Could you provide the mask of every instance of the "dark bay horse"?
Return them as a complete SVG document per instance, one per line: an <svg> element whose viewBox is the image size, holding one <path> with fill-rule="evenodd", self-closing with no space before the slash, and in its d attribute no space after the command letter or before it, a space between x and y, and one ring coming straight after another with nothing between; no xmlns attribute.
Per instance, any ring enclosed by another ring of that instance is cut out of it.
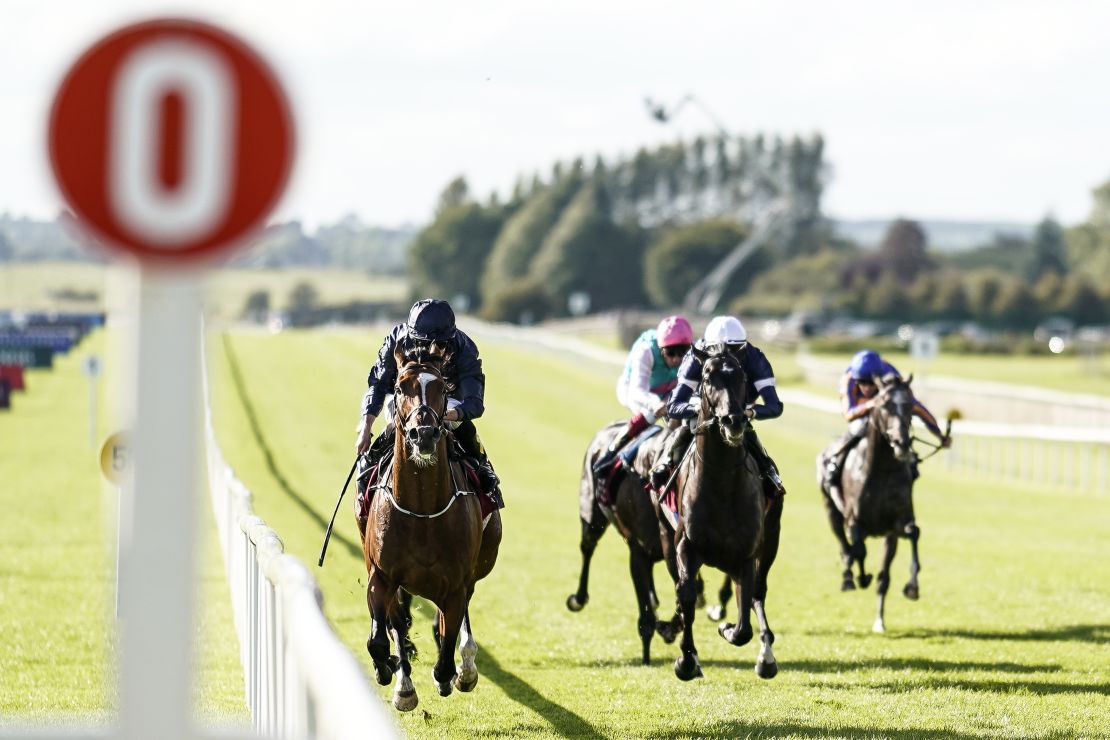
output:
<svg viewBox="0 0 1110 740"><path fill-rule="evenodd" d="M499 511L493 511L484 522L473 486L459 463L448 459L448 443L443 418L447 408L447 391L442 369L451 358L442 348L432 344L431 350L411 358L399 347L395 357L399 370L394 395L396 413L391 485L378 492L371 503L363 546L368 574L367 601L373 622L367 645L379 684L386 685L397 672L393 703L398 710L411 711L418 703L407 652L400 647L391 657L389 631L396 646L404 646L408 628L407 610L398 589L423 597L438 606L434 630L440 652L432 673L441 697L451 694L453 684L461 691L472 691L477 682L476 648L468 610L476 582L490 573L496 560L502 532ZM462 632L458 671L453 659Z"/></svg>
<svg viewBox="0 0 1110 740"><path fill-rule="evenodd" d="M912 497L914 452L911 428L914 398L911 388L912 375L904 381L894 373L876 380L879 388L876 404L862 423L866 424L866 434L849 453L843 466L841 485L843 511L823 485L822 490L832 530L840 546L843 567L841 590L853 590L852 565L858 563L858 585L865 589L873 579L865 570L865 537L877 536L886 538L882 565L877 577L878 606L873 631L885 632L884 610L885 599L890 583L890 569L900 537L909 538L912 550L909 580L902 591L907 599L915 600L919 597L918 574L920 570L918 555L919 528L916 524ZM829 453L828 449L818 456L818 477L820 481Z"/></svg>
<svg viewBox="0 0 1110 740"><path fill-rule="evenodd" d="M579 512L581 524L580 548L582 555L582 564L577 591L566 598L567 608L574 612L581 611L589 601L588 583L591 560L598 542L612 522L627 543L629 550L629 565L637 602L638 616L638 630L642 645L642 664L650 665L650 644L656 631L668 643L673 642L680 627L680 617L677 611L669 621L657 620L656 611L660 603L654 588L653 566L664 557L660 541L661 527L651 495L643 490L644 478L652 463L640 464L640 460L653 460L667 434L657 433L641 445L637 458L637 470L621 472L613 494L612 506L608 512L604 512L596 496L597 486L593 464L624 425L624 421L605 425L595 436L585 454L579 488Z"/></svg>
<svg viewBox="0 0 1110 740"><path fill-rule="evenodd" d="M683 618L682 653L673 666L677 677L686 681L702 675L692 634L696 606L696 577L703 564L719 568L731 577L735 586L739 624L720 624L718 633L732 645L744 645L754 637L750 614L754 607L759 622L762 647L754 670L762 678L773 678L778 670L771 646L775 640L765 610L768 574L777 554L782 508L781 497L767 509L757 466L742 441L750 423L745 415L747 378L739 360L726 349L709 355L696 347L694 351L703 362L696 436L677 471L678 527L661 539L664 553L677 575L677 594Z"/></svg>

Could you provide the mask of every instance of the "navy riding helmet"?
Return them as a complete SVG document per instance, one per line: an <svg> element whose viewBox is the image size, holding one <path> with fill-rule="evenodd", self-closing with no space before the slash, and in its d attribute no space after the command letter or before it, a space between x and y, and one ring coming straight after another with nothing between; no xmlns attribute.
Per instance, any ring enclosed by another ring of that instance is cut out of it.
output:
<svg viewBox="0 0 1110 740"><path fill-rule="evenodd" d="M423 299L414 303L410 311L407 323L407 332L410 337L422 341L434 341L445 342L454 339L456 330L454 312L446 301L438 299Z"/></svg>
<svg viewBox="0 0 1110 740"><path fill-rule="evenodd" d="M869 350L862 350L855 355L852 359L849 368L850 377L857 381L870 381L873 376L881 374L883 369L883 363L879 355L873 351Z"/></svg>

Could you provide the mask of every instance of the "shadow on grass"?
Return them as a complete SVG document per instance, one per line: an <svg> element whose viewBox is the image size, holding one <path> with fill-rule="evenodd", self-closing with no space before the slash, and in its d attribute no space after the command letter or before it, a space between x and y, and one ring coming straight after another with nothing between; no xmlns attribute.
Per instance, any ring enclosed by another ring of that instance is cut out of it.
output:
<svg viewBox="0 0 1110 740"><path fill-rule="evenodd" d="M531 709L551 724L554 736L565 737L602 737L601 733L590 723L572 711L544 697L540 692L511 672L503 668L493 654L487 648L481 650L478 657L479 672L503 690L509 698Z"/></svg>
<svg viewBox="0 0 1110 740"><path fill-rule="evenodd" d="M1065 625L1051 628L1013 631L937 628L920 628L895 629L880 637L868 631L851 631L832 629L812 629L804 631L806 635L839 637L851 639L886 640L917 639L964 639L990 641L1077 642L1087 642L1103 644L1110 642L1110 624Z"/></svg>
<svg viewBox="0 0 1110 740"><path fill-rule="evenodd" d="M1009 662L983 662L934 660L926 658L892 658L843 661L831 660L779 660L780 670L804 673L826 673L835 674L877 670L893 670L897 671L914 670L926 672L990 672L1023 674L1062 671L1061 666L1054 664L1028 664ZM641 666L639 658L631 656L623 659L616 658L572 661L571 665L586 668L632 668ZM700 658L702 667L726 669L753 669L756 657L754 653L749 659L743 656L736 659ZM675 656L661 655L653 652L652 663L648 668L669 667Z"/></svg>
<svg viewBox="0 0 1110 740"><path fill-rule="evenodd" d="M744 738L750 740L761 738L826 738L831 736L858 738L906 738L910 739L923 738L974 738L980 736L953 732L946 730L900 729L892 729L885 727L814 726L791 723L781 724L768 724L753 722L736 721L715 724L705 729L704 736L717 737ZM657 733L643 736L655 740L672 740L676 737L684 737L686 733Z"/></svg>
<svg viewBox="0 0 1110 740"><path fill-rule="evenodd" d="M288 481L278 467L272 451L264 435L254 407L248 395L238 360L228 334L222 336L224 349L236 391L239 397L251 428L253 436L265 460L266 465L270 473L287 496L299 506L304 513L318 525L321 533L325 532L328 523ZM333 529L332 540L340 543L355 559L363 560L362 546Z"/></svg>

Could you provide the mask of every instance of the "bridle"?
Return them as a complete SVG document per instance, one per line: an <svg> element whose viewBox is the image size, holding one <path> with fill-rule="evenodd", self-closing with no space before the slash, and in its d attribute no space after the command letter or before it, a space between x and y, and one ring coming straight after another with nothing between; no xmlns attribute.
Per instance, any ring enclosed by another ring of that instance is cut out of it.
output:
<svg viewBox="0 0 1110 740"><path fill-rule="evenodd" d="M399 417L398 428L407 433L409 429L409 423L414 416L422 411L426 411L432 416L434 423L426 426L431 426L434 430L437 438L443 432L447 401L446 393L444 397L444 407L442 411L438 411L430 406L427 402L426 387L428 380L421 380L421 402L409 410L403 417ZM432 365L425 363L414 363L415 368L422 376L426 373L433 375L436 380L443 380L443 374ZM394 388L394 397L406 397L401 388L401 376L400 374Z"/></svg>
<svg viewBox="0 0 1110 740"><path fill-rule="evenodd" d="M908 403L900 402L888 398L895 390L910 394L908 387L900 380L895 381L898 385L884 385L879 391L875 411L882 409L888 417L892 413L886 410L887 403L895 405L894 417L900 422L904 422L908 431L912 428L912 401ZM889 429L882 426L878 419L879 414L873 413L868 414L868 426L875 428L893 448L897 443L890 437ZM916 455L912 448L913 441L917 439L911 433L907 435L905 444L911 447L911 452ZM907 407L904 411L903 406Z"/></svg>

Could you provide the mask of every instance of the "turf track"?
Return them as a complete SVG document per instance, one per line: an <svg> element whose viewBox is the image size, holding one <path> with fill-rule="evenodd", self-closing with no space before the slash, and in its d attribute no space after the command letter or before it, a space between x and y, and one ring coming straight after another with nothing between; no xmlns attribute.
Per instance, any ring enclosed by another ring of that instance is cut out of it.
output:
<svg viewBox="0 0 1110 740"><path fill-rule="evenodd" d="M911 604L897 595L906 577L906 554L895 560L887 636L871 635L874 591L841 595L835 551L813 483L812 460L824 440L806 414L789 408L781 421L761 425L761 435L782 466L789 493L780 558L772 574L768 606L782 672L771 682L760 681L751 671L758 647L733 648L716 636L714 626L699 615L696 637L707 678L686 685L676 681L670 667L678 649L655 642L653 667L639 667L635 612L624 544L610 531L597 552L589 607L573 615L562 606L578 570L576 484L583 447L597 426L620 413L612 397L613 368L489 341L482 344L488 380L487 413L478 426L506 485L505 538L498 567L478 588L472 608L482 678L476 693L441 699L432 691L428 605L419 607L415 637L424 654L414 673L422 704L397 722L413 737L718 737L953 737L1095 737L1110 734L1110 501L1080 494L1029 490L956 479L928 467L916 497L922 534L922 601ZM229 337L241 382L235 382L225 351L211 354L218 432L228 458L256 495L255 508L284 537L287 550L312 563L349 461L365 371L377 347L377 333L322 332L269 335L239 333ZM351 511L345 502L325 568L318 572L330 618L366 666L364 578ZM656 587L666 595L669 581L659 567Z"/></svg>

